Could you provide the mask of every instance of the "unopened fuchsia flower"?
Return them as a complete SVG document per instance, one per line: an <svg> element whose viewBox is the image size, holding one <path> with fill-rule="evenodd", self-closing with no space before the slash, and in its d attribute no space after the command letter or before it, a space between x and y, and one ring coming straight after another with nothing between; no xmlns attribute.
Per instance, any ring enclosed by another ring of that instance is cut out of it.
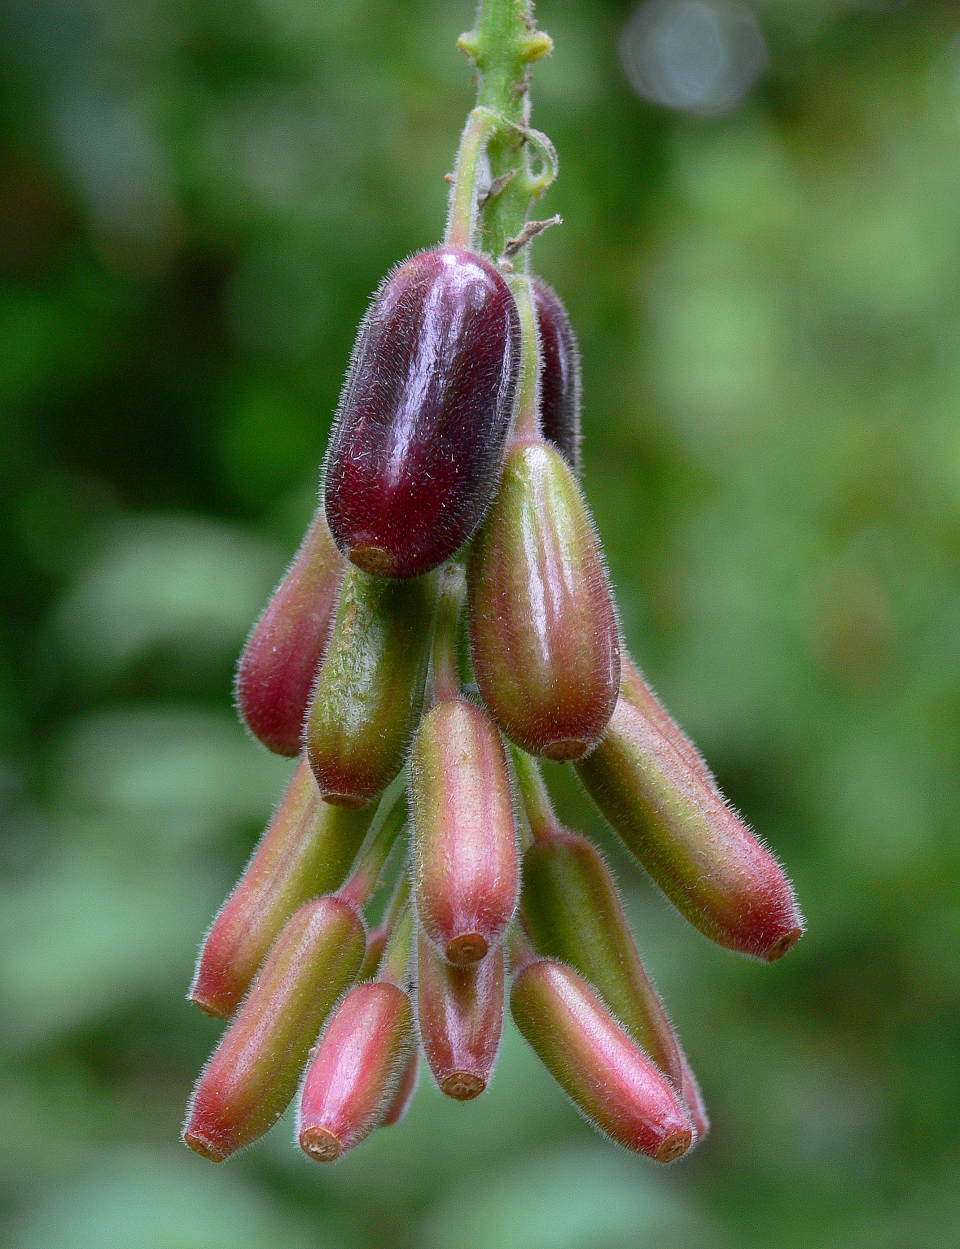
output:
<svg viewBox="0 0 960 1249"><path fill-rule="evenodd" d="M578 1109L611 1141L663 1163L678 1158L710 1127L699 1088L639 954L610 874L593 844L557 821L537 759L567 763L619 837L683 916L716 943L768 962L784 955L804 931L793 893L777 861L727 804L708 768L624 651L599 538L578 481L580 377L576 339L559 296L529 273L530 243L551 221L530 221L529 210L553 179L557 163L549 140L529 127L528 67L553 46L534 26L529 0L481 0L475 29L458 41L478 69L479 97L461 138L444 244L406 260L386 277L361 324L324 466L320 505L291 567L249 638L239 664L235 693L242 720L269 750L299 758L274 817L203 942L189 998L229 1024L192 1095L182 1138L194 1151L217 1162L256 1139L296 1100L296 1142L316 1162L334 1161L375 1130L400 1120L415 1093L421 1058L442 1093L461 1102L482 1095L494 1073L507 1002L519 1030ZM375 926L367 915L385 874L395 880Z"/></svg>

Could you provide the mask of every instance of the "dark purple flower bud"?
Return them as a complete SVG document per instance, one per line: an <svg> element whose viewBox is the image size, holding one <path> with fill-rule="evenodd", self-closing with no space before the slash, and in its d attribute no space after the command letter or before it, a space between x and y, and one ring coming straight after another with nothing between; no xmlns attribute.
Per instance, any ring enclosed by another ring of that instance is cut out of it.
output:
<svg viewBox="0 0 960 1249"><path fill-rule="evenodd" d="M515 978L511 994L511 1010L519 1029L560 1085L590 1122L624 1147L665 1163L684 1153L692 1142L691 1126L677 1092L600 1001L588 984L572 969L554 961L540 960L528 963Z"/></svg>
<svg viewBox="0 0 960 1249"><path fill-rule="evenodd" d="M470 1100L484 1091L492 1075L501 1038L504 996L504 959L502 946L495 947L481 962L465 967L452 966L439 954L421 932L418 950L417 1002L420 1037L427 1062L440 1090L456 1100Z"/></svg>
<svg viewBox="0 0 960 1249"><path fill-rule="evenodd" d="M554 291L539 279L533 278L531 284L540 344L540 428L542 435L554 445L574 472L579 471L580 415L580 359L578 346L564 306Z"/></svg>
<svg viewBox="0 0 960 1249"><path fill-rule="evenodd" d="M396 268L382 284L360 328L326 460L324 496L328 522L340 549L356 566L376 575L402 578L420 575L438 566L462 545L478 524L494 492L511 415L519 368L520 332L515 302L503 277L489 261L462 248L447 246L417 254Z"/></svg>
<svg viewBox="0 0 960 1249"><path fill-rule="evenodd" d="M297 1122L297 1138L302 1149L316 1161L333 1161L366 1137L380 1123L391 1106L415 1042L413 1011L408 994L396 984L383 981L371 981L357 985L342 999L328 1022L309 1067L301 1091Z"/></svg>
<svg viewBox="0 0 960 1249"><path fill-rule="evenodd" d="M501 739L486 711L463 699L450 699L437 704L423 720L415 739L410 761L416 907L423 931L452 964L463 965L479 961L500 941L515 911L519 886L516 841L509 778Z"/></svg>
<svg viewBox="0 0 960 1249"><path fill-rule="evenodd" d="M618 629L604 565L587 509L572 473L557 452L544 443L517 442L507 455L499 493L472 547L468 569L471 646L477 680L483 699L504 732L527 752L556 760L577 759L599 741L615 705L620 679Z"/></svg>
<svg viewBox="0 0 960 1249"><path fill-rule="evenodd" d="M215 919L202 945L188 998L208 1014L228 1019L239 1004L264 956L287 919L308 899L318 894L333 891L341 885L363 841L376 809L354 810L333 807L323 803L306 759L299 761L282 800L239 881Z"/></svg>
<svg viewBox="0 0 960 1249"><path fill-rule="evenodd" d="M345 565L326 524L321 507L316 514L294 560L247 641L238 666L235 686L236 704L242 718L253 734L269 749L283 755L296 756L301 750L304 715L332 625Z"/></svg>
<svg viewBox="0 0 960 1249"><path fill-rule="evenodd" d="M399 582L382 580L351 567L344 581L332 635L318 676L306 723L306 751L325 802L359 808L381 792L400 772L422 711L437 590L436 575Z"/></svg>
<svg viewBox="0 0 960 1249"><path fill-rule="evenodd" d="M622 696L601 744L576 766L583 784L619 836L681 913L705 935L724 946L771 962L786 953L803 933L803 923L790 885L775 859L725 802L715 785L681 752L641 710Z"/></svg>
<svg viewBox="0 0 960 1249"><path fill-rule="evenodd" d="M216 1162L256 1139L277 1120L292 1097L309 1050L328 1012L358 973L366 940L362 921L349 904L328 895L306 903L284 925L241 1008L200 1077L192 1097L184 1130L184 1141L197 1152Z"/></svg>

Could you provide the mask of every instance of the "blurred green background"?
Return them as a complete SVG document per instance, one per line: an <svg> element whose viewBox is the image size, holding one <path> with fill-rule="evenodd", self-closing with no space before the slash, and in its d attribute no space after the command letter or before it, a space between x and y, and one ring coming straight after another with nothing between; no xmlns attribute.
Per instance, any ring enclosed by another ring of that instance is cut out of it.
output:
<svg viewBox="0 0 960 1249"><path fill-rule="evenodd" d="M473 18L467 0L11 0L3 8L0 155L0 447L4 619L0 631L0 1122L1 1243L15 1249L688 1249L902 1249L960 1242L960 853L960 14L954 4L768 0L747 11L714 0L648 9L617 52L635 5L614 0L543 0L538 14L557 51L535 71L535 122L557 142L562 176L543 204L565 221L536 245L535 264L566 299L584 351L585 484L608 550L628 642L729 793L789 866L810 932L784 963L760 967L714 949L684 925L623 858L561 768L551 773L565 817L601 838L619 872L645 953L704 1086L714 1133L694 1157L666 1171L607 1146L580 1120L511 1030L491 1092L468 1106L447 1103L423 1081L409 1117L327 1171L300 1157L285 1122L244 1155L216 1169L177 1143L182 1105L219 1028L183 1002L198 939L250 850L289 768L244 737L229 706L234 657L310 516L329 421L364 302L390 264L439 237L456 135L473 98L469 67L452 43ZM704 93L725 38L735 58ZM643 21L673 24L656 43Z"/></svg>

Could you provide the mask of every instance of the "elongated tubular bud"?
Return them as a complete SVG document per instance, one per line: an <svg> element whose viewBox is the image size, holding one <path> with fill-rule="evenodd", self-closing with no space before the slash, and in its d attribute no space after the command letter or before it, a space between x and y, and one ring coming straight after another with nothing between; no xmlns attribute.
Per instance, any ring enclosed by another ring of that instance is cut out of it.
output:
<svg viewBox="0 0 960 1249"><path fill-rule="evenodd" d="M317 511L294 560L249 637L239 661L235 685L236 706L249 730L270 750L283 755L295 756L300 753L304 718L313 685L332 626L345 564L328 530L322 508Z"/></svg>
<svg viewBox="0 0 960 1249"><path fill-rule="evenodd" d="M393 1098L378 1126L385 1127L398 1123L404 1118L415 1094L419 1078L419 1050L414 1044Z"/></svg>
<svg viewBox="0 0 960 1249"><path fill-rule="evenodd" d="M324 498L329 523L340 550L357 566L376 575L403 578L420 575L439 565L464 543L481 519L495 489L519 371L519 323L513 298L503 277L489 261L462 248L450 245L417 254L396 268L382 284L360 328L326 459Z"/></svg>
<svg viewBox="0 0 960 1249"><path fill-rule="evenodd" d="M619 1144L665 1163L679 1157L691 1144L692 1132L685 1112L672 1085L616 1021L583 978L572 969L549 959L530 962L515 978L511 993L511 1009L517 1026L559 1084L592 1123Z"/></svg>
<svg viewBox="0 0 960 1249"><path fill-rule="evenodd" d="M355 986L342 1000L328 1022L306 1074L300 1097L297 1121L297 1138L302 1149L316 1161L332 1161L365 1138L380 1122L390 1107L415 1043L413 1012L409 997L397 984L381 981L369 981Z"/></svg>
<svg viewBox="0 0 960 1249"><path fill-rule="evenodd" d="M418 948L417 1006L421 1042L427 1062L440 1090L449 1097L462 1101L472 1099L485 1090L493 1071L501 1038L504 995L504 958L502 946L495 947L480 963L465 967L451 966L420 932Z"/></svg>
<svg viewBox="0 0 960 1249"><path fill-rule="evenodd" d="M658 994L646 974L624 914L613 881L598 852L585 838L566 832L559 832L538 838L525 854L523 866L522 912L528 934L540 954L569 964L593 987L615 1018L649 1055L678 1091L682 1086L682 1067L678 1047Z"/></svg>
<svg viewBox="0 0 960 1249"><path fill-rule="evenodd" d="M694 745L663 706L630 656L621 649L621 696L631 703L646 715L690 766L699 773L706 783L716 788L715 779Z"/></svg>
<svg viewBox="0 0 960 1249"><path fill-rule="evenodd" d="M681 1050L680 1055L682 1074L682 1094L694 1132L694 1144L700 1143L708 1134L710 1129L710 1123L698 1082L690 1066L685 1054Z"/></svg>
<svg viewBox="0 0 960 1249"><path fill-rule="evenodd" d="M422 709L436 595L436 576L398 582L385 581L351 568L344 581L333 632L318 677L306 722L306 750L324 801L338 805L362 807L400 773Z"/></svg>
<svg viewBox="0 0 960 1249"><path fill-rule="evenodd" d="M277 1120L292 1097L309 1050L325 1018L340 995L355 979L364 952L365 936L362 920L351 906L328 895L306 903L286 922L238 1013L201 1076L191 1099L184 1131L185 1144L215 1162L255 1140Z"/></svg>
<svg viewBox="0 0 960 1249"><path fill-rule="evenodd" d="M783 955L803 933L803 923L790 885L775 859L728 806L720 794L639 708L621 697L602 744L576 766L584 786L619 836L681 913L706 936L725 947L771 962Z"/></svg>
<svg viewBox="0 0 960 1249"><path fill-rule="evenodd" d="M516 841L509 780L503 747L498 732L485 711L464 699L441 701L425 716L416 736L410 762L416 907L424 933L450 962L462 966L479 960L500 941L515 910L519 886Z"/></svg>
<svg viewBox="0 0 960 1249"><path fill-rule="evenodd" d="M540 279L532 278L531 284L540 348L540 427L542 435L556 447L572 471L579 472L580 416L580 402L581 386L579 349L565 308L556 293Z"/></svg>
<svg viewBox="0 0 960 1249"><path fill-rule="evenodd" d="M286 920L310 897L332 891L341 885L375 814L372 807L362 811L331 807L323 803L306 759L299 761L280 805L255 850L241 878L214 921L201 948L188 998L210 1015L226 1019L232 1015L269 948Z"/></svg>
<svg viewBox="0 0 960 1249"><path fill-rule="evenodd" d="M542 443L519 442L509 450L497 498L472 547L468 571L471 646L477 681L484 701L507 736L530 753L557 760L578 758L599 741L615 705L620 679L618 630L605 570L588 513L572 473L555 450Z"/></svg>

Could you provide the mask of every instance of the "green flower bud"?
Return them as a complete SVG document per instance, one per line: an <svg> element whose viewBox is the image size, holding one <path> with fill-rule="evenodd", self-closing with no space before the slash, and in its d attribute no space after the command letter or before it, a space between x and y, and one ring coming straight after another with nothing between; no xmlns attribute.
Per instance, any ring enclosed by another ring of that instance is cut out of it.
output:
<svg viewBox="0 0 960 1249"><path fill-rule="evenodd" d="M371 800L400 772L422 711L437 587L436 575L392 582L351 568L345 578L332 635L318 677L306 724L307 752L325 802L358 808Z"/></svg>

